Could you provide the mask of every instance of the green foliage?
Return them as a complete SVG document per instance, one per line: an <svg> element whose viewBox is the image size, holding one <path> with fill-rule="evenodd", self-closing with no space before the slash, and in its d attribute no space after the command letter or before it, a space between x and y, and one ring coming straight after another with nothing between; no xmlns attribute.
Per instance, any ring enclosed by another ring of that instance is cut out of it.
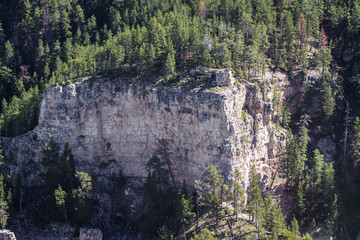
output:
<svg viewBox="0 0 360 240"><path fill-rule="evenodd" d="M330 65L333 59L331 54L331 50L329 47L325 46L321 46L315 56L315 61L318 66L321 67L322 73L323 75L327 75L331 74L329 72Z"/></svg>
<svg viewBox="0 0 360 240"><path fill-rule="evenodd" d="M49 193L53 193L57 186L60 181L61 181L59 161L58 162L59 156L59 152L60 148L58 144L56 143L54 139L50 138L45 144L42 151L42 165L45 167L46 171L44 175L44 179L48 188Z"/></svg>
<svg viewBox="0 0 360 240"><path fill-rule="evenodd" d="M264 204L264 221L263 225L266 230L271 231L273 230L275 233L279 233L285 229L286 229L285 219L284 218L282 213L281 206L275 199L273 199L270 193L268 193L265 199Z"/></svg>
<svg viewBox="0 0 360 240"><path fill-rule="evenodd" d="M334 116L335 102L331 85L326 80L330 75L330 68L334 59L340 65L346 64L341 58L345 46L358 46L360 42L360 1L263 0L256 0L156 1L62 1L26 0L15 4L11 1L5 1L2 7L9 10L2 13L0 27L0 94L2 103L0 115L0 135L8 137L19 135L33 129L37 123L38 108L41 96L48 84L60 85L70 83L74 78L102 73L108 74L119 68L130 68L139 74L157 74L161 72L167 79L181 69L201 65L213 68L227 68L232 70L238 78L255 79L254 90L260 92L258 78L263 77L267 67L276 69L280 67L289 73L301 71L306 75L308 68L315 62L325 79L320 83L321 109L325 121ZM310 153L307 148L307 136L303 132L300 140L290 133L282 165L288 183L298 205L296 213L301 226L310 220L300 216L313 214L316 219L325 219L336 207L334 193L334 165L323 162L319 152ZM60 157L58 147L49 143L43 150L44 178L52 195L59 183L68 195L80 184L75 177L73 158L68 147ZM348 148L348 156L343 156L344 165L340 164L346 174L338 179L346 178L348 185L359 181L358 130L359 120L355 118ZM168 189L166 168L161 168L160 163L153 162L149 176L148 186L153 192L148 192L158 204L165 207L165 200ZM291 118L288 108L284 106L282 110L282 125L289 129ZM357 66L358 54L349 64ZM14 29L13 22L15 15L18 26ZM259 126L255 123L252 129L256 132ZM357 108L350 98L351 108ZM327 36L335 43L328 43ZM241 119L245 119L246 115L241 114ZM324 204L319 203L324 196Z"/></svg>
<svg viewBox="0 0 360 240"><path fill-rule="evenodd" d="M0 144L0 165L4 164L4 159L2 146Z"/></svg>
<svg viewBox="0 0 360 240"><path fill-rule="evenodd" d="M301 142L299 142L297 138L292 134L290 130L288 132L286 148L284 157L282 159L281 165L287 179L287 183L292 187L296 185L299 181L301 177L306 159L307 143L307 137L306 128L304 129Z"/></svg>
<svg viewBox="0 0 360 240"><path fill-rule="evenodd" d="M244 134L240 137L242 138L240 139L243 144L245 144L249 142L248 137L246 134Z"/></svg>
<svg viewBox="0 0 360 240"><path fill-rule="evenodd" d="M191 240L215 240L218 238L214 237L214 236L207 228L203 228L198 234L195 232L193 238L192 236Z"/></svg>
<svg viewBox="0 0 360 240"><path fill-rule="evenodd" d="M258 82L255 82L254 87L254 89L255 93L259 93L260 92L260 88Z"/></svg>
<svg viewBox="0 0 360 240"><path fill-rule="evenodd" d="M303 127L299 141L292 133L289 129L288 134L288 138L285 155L282 160L282 168L295 199L295 207L294 212L299 224L303 227L310 223L311 219L324 220L329 223L328 229L333 229L335 223L338 216L337 207L337 202L335 194L335 173L332 163L325 163L323 154L322 156L319 150L315 149L312 157L309 157L307 148L308 142L307 129Z"/></svg>
<svg viewBox="0 0 360 240"><path fill-rule="evenodd" d="M69 143L66 143L62 154L59 159L60 163L60 169L62 176L62 177L59 183L64 189L68 194L71 194L72 190L75 186L75 168L74 157L71 152L71 149Z"/></svg>
<svg viewBox="0 0 360 240"><path fill-rule="evenodd" d="M55 189L54 196L56 200L56 205L61 208L63 208L65 205L66 192L62 190L61 186L59 185L57 189Z"/></svg>
<svg viewBox="0 0 360 240"><path fill-rule="evenodd" d="M241 120L245 120L248 115L247 113L243 111L241 114L240 119Z"/></svg>
<svg viewBox="0 0 360 240"><path fill-rule="evenodd" d="M238 221L238 215L243 211L244 199L244 190L241 182L242 178L241 174L239 170L234 170L236 171L232 173L230 177L230 182L229 186L230 190L230 196L232 199L232 205L234 210L235 220L236 221Z"/></svg>
<svg viewBox="0 0 360 240"><path fill-rule="evenodd" d="M202 177L201 181L195 181L195 186L198 196L197 200L200 206L208 208L211 216L215 217L217 222L222 217L221 212L222 209L221 204L222 204L224 188L228 188L224 183L223 176L219 172L217 168L214 165L210 164L207 168Z"/></svg>
<svg viewBox="0 0 360 240"><path fill-rule="evenodd" d="M335 103L332 92L332 89L329 83L323 79L321 85L320 91L322 98L322 108L324 115L325 119L328 120L332 115L335 109Z"/></svg>
<svg viewBox="0 0 360 240"><path fill-rule="evenodd" d="M66 204L66 199L67 193L63 190L62 189L60 185L58 185L58 188L54 190L54 195L57 207L58 207L63 210L65 215L65 219L67 220L65 204Z"/></svg>
<svg viewBox="0 0 360 240"><path fill-rule="evenodd" d="M6 226L9 215L8 212L8 205L10 201L11 203L11 194L10 189L6 194L6 186L4 182L4 176L2 175L0 175L0 223L2 227L2 230L4 230L5 226Z"/></svg>
<svg viewBox="0 0 360 240"><path fill-rule="evenodd" d="M143 221L141 225L141 231L144 237L149 238L159 233L160 227L167 223L166 220L175 215L174 208L174 204L176 201L177 194L173 192L170 186L169 181L169 171L165 167L165 163L160 160L160 158L154 155L147 163L146 166L148 170L148 176L146 181L144 185L145 191L144 197L144 201L146 204L146 212ZM184 205L177 210L185 214L183 211L188 207ZM160 233L164 233L161 230Z"/></svg>
<svg viewBox="0 0 360 240"><path fill-rule="evenodd" d="M250 79L264 74L270 57L276 68L281 65L290 72L296 69L299 62L303 71L307 68L307 49L313 47L317 48L315 58L317 64L326 76L332 59L331 50L324 30L319 31L324 20L330 20L332 24L326 28L328 33L337 35L347 31L345 37L339 35L339 39L352 39L359 43L359 2L352 3L341 1L282 1L216 0L199 2L182 0L160 1L49 1L38 0L34 1L24 1L17 5L9 3L5 4L20 23L15 33L10 21L0 22L0 50L1 54L0 77L0 93L10 105L22 104L21 96L24 91L37 87L41 94L48 84L62 85L70 83L72 79L101 72L107 73L121 66L132 66L139 74L162 73L167 78L175 73L177 69L199 65L215 68L227 68L232 70L237 77ZM1 135L10 136L18 135L33 128L36 120L32 113L37 113L38 100L26 108L26 119L32 119L30 125L17 124L22 129L1 127ZM6 119L16 118L16 109L8 113ZM28 66L25 72L18 71L20 66ZM15 39L19 39L19 44L15 47ZM341 23L346 23L344 28Z"/></svg>
<svg viewBox="0 0 360 240"><path fill-rule="evenodd" d="M353 124L353 133L351 137L351 142L350 144L352 165L360 161L360 122L360 118L358 117L356 117Z"/></svg>
<svg viewBox="0 0 360 240"><path fill-rule="evenodd" d="M253 165L251 169L250 176L250 193L248 201L248 205L249 213L252 219L255 223L255 228L256 226L257 231L261 231L262 226L263 222L263 211L264 203L261 194L261 192L259 184L259 177L254 165Z"/></svg>
<svg viewBox="0 0 360 240"><path fill-rule="evenodd" d="M89 199L93 188L92 185L91 178L88 173L75 171L74 157L72 156L70 145L66 142L62 154L59 153L60 147L55 141L55 140L51 138L46 142L42 151L43 156L42 159L42 164L46 170L43 176L49 195L54 197L54 202L63 212L66 221L68 218L67 213L69 213L69 218L76 224L84 223L91 214L91 202Z"/></svg>
<svg viewBox="0 0 360 240"><path fill-rule="evenodd" d="M76 175L75 175L78 180L80 184L76 189L73 189L72 193L73 197L77 198L81 204L85 204L85 200L90 197L91 192L93 188L92 185L91 181L91 177L88 173L76 171Z"/></svg>
<svg viewBox="0 0 360 240"><path fill-rule="evenodd" d="M0 116L0 131L1 135L9 137L24 133L34 128L37 123L39 108L39 104L41 99L41 95L37 87L36 87L23 92L19 98L15 95L9 103L4 99L2 101L2 113Z"/></svg>
<svg viewBox="0 0 360 240"><path fill-rule="evenodd" d="M291 123L291 113L289 108L287 104L283 104L281 110L283 122L283 126L287 129L289 128L289 124Z"/></svg>
<svg viewBox="0 0 360 240"><path fill-rule="evenodd" d="M259 126L258 122L255 121L254 124L253 129L255 133L259 131Z"/></svg>

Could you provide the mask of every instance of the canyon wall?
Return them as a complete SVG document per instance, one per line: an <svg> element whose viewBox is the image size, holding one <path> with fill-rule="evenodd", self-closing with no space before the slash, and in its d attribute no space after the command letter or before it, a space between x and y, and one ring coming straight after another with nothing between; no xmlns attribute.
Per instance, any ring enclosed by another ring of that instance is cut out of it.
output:
<svg viewBox="0 0 360 240"><path fill-rule="evenodd" d="M165 147L172 164L171 168L176 181L180 183L184 180L191 185L200 178L208 164L213 163L221 168L225 175L235 169L240 169L246 180L251 165L255 164L265 179L270 177L277 165L277 161L283 152L285 144L285 133L276 122L279 118L279 106L275 106L275 97L281 99L282 91L275 92L275 85L281 88L284 81L281 77L266 76L266 89L262 93L255 90L253 85L248 83L233 85L231 81L224 81L216 72L211 72L206 76L216 79L217 85L201 91L184 91L172 88L142 84L125 84L119 79L110 81L105 79L99 80L94 83L86 82L62 86L49 86L41 102L38 126L32 131L14 138L0 138L10 169L16 172L21 168L29 185L39 185L43 183L39 174L44 170L40 167L42 147L49 137L53 138L61 145L69 141L76 163L76 168L89 173L99 181L118 174L120 170L127 176L136 177L147 177L146 163L153 154L159 153L159 147ZM225 80L232 77L224 74Z"/></svg>

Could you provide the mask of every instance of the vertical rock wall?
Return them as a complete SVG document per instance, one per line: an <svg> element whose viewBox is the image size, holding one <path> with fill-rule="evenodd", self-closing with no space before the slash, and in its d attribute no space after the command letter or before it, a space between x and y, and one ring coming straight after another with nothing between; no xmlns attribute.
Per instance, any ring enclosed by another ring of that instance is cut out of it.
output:
<svg viewBox="0 0 360 240"><path fill-rule="evenodd" d="M255 164L265 176L271 174L272 166L283 151L285 137L281 129L275 127L274 121L278 116L277 110L273 108L273 97L270 83L268 94L255 93L253 86L243 83L241 87L233 86L212 88L201 92L181 91L167 88L141 85L127 85L112 81L100 80L92 85L86 83L55 87L49 87L42 99L38 126L31 132L15 138L0 138L7 157L11 155L16 162L11 166L15 172L17 168L27 169L28 179L32 184L41 184L39 162L41 158L41 149L48 138L52 137L62 145L69 141L76 160L77 170L82 170L100 178L104 178L118 174L120 170L127 176L138 177L147 177L145 164L159 147L159 141L164 140L168 148L175 180L180 183L185 179L190 185L199 178L208 164L213 163L220 167L226 174L235 168L240 169L246 177L251 165ZM267 101L263 101L264 95Z"/></svg>

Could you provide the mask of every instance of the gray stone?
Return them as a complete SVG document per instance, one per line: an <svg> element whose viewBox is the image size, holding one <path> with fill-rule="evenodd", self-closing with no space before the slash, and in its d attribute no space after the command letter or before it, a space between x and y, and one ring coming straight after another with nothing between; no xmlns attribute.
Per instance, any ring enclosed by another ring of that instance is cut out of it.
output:
<svg viewBox="0 0 360 240"><path fill-rule="evenodd" d="M168 140L171 154L173 172L175 181L181 183L185 180L190 186L199 178L210 163L214 163L226 173L239 169L242 173L246 184L250 166L254 164L265 175L272 174L273 169L266 166L273 164L282 155L285 144L285 132L276 128L274 120L279 114L279 109L271 108L269 104L264 102L261 94L255 94L252 87L244 84L240 87L232 86L233 80L231 73L225 70L211 71L208 74L217 76L217 80L228 87L215 92L184 92L163 87L145 86L138 84L130 86L117 81L99 80L92 85L85 83L73 84L66 86L50 86L44 95L40 105L39 123L35 130L14 138L0 138L6 156L14 155L13 173L20 169L27 173L24 180L31 186L39 186L45 183L40 175L44 170L40 166L42 148L49 137L54 138L62 147L68 141L76 161L76 170L88 172L92 177L106 180L111 176L122 171L125 176L143 178L147 176L146 163L158 147L158 141L162 139ZM273 101L272 90L268 90L267 102ZM243 135L247 136L248 142L240 142ZM257 121L258 129L254 134L254 121ZM248 112L245 119L241 118L244 111ZM269 79L274 77L269 75Z"/></svg>
<svg viewBox="0 0 360 240"><path fill-rule="evenodd" d="M230 87L234 85L235 81L235 80L232 76L232 72L225 69L221 70L219 70L215 71L215 76L216 84L219 86L223 86Z"/></svg>
<svg viewBox="0 0 360 240"><path fill-rule="evenodd" d="M325 162L329 162L333 161L334 157L336 153L336 145L334 141L334 140L329 137L325 137L325 138L320 139L317 144L317 148L319 149L320 153L324 155L324 160Z"/></svg>
<svg viewBox="0 0 360 240"><path fill-rule="evenodd" d="M0 230L0 240L16 240L15 234L12 232L8 230Z"/></svg>
<svg viewBox="0 0 360 240"><path fill-rule="evenodd" d="M80 229L79 240L101 240L103 239L103 235L101 230L99 229L90 229L82 228Z"/></svg>
<svg viewBox="0 0 360 240"><path fill-rule="evenodd" d="M353 58L355 54L355 50L352 48L346 48L343 53L343 56L342 57L345 62L350 62Z"/></svg>

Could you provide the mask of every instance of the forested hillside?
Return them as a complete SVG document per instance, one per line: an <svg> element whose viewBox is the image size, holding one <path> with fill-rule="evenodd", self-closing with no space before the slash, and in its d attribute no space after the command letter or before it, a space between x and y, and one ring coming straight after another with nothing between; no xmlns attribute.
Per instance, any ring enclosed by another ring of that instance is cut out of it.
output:
<svg viewBox="0 0 360 240"><path fill-rule="evenodd" d="M0 20L1 74L2 117L0 123L2 136L14 136L33 128L36 122L36 105L47 84L64 84L79 76L92 75L102 72L106 74L120 67L132 67L140 74L163 73L166 77L187 66L203 66L232 69L238 77L247 79L263 75L268 64L274 69L282 69L288 72L303 71L305 75L308 63L308 52L315 53L315 63L321 68L324 75L328 74L330 64L341 61L340 57L344 46L357 46L359 42L360 9L358 1L262 0L228 0L200 1L196 0L180 1L171 0L159 1L42 1L7 1L2 3ZM331 48L335 59L332 63Z"/></svg>
<svg viewBox="0 0 360 240"><path fill-rule="evenodd" d="M156 78L166 81L177 81L177 75L197 66L219 69L224 68L231 70L236 78L245 81L261 80L267 71L280 71L286 73L290 83L296 75L307 79L309 69L317 69L320 75L316 83L307 83L304 92L304 105L290 116L289 109L284 103L282 125L288 132L286 152L283 158L281 176L285 179L288 195L295 203L290 216L295 218L287 229L279 204L269 196L262 196L254 172L247 210L257 232L275 239L281 234L289 239L297 239L312 227L321 226L325 233L343 239L355 237L359 228L360 174L360 114L358 85L360 66L360 0L144 0L16 0L0 2L0 128L0 136L14 137L33 129L37 124L41 96L49 85L65 85L84 78L96 79L99 75L114 78L120 74L131 74L152 81ZM194 204L199 208L208 208L217 225L221 214L220 199L227 190L229 198L240 198L239 192L243 192L238 182L224 183L216 169L209 169L197 186L199 190L196 199L183 191L176 199L173 192L161 191L161 184L169 180L154 157L149 163L149 169L156 167L158 172L149 172L148 188L149 210L140 229L147 236L160 236L165 230L174 233L191 225L195 213ZM311 142L320 136L331 136L336 142L335 162L328 163ZM320 111L312 120L312 97L318 95L320 99ZM176 212L180 216L173 228L162 230L171 214ZM155 214L156 201L163 198L172 199L168 205L164 204L164 211ZM267 86L255 83L255 87L263 89ZM176 209L177 204L183 208Z"/></svg>

